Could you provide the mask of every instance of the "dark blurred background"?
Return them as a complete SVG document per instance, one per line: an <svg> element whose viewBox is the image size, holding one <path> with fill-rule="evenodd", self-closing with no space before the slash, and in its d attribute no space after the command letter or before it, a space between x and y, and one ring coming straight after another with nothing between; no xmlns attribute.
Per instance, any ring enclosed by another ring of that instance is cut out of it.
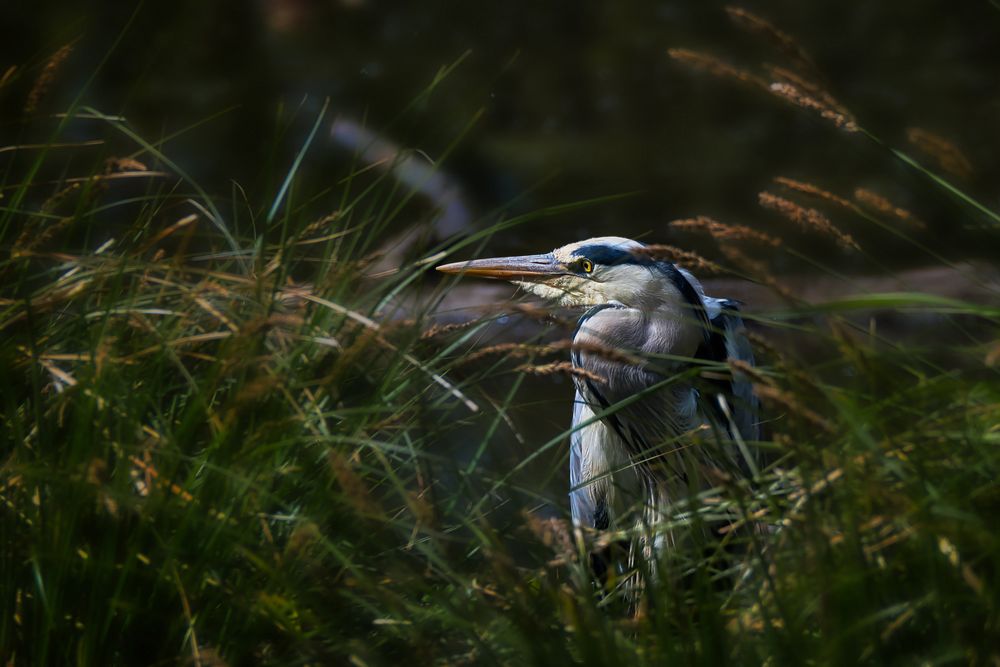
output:
<svg viewBox="0 0 1000 667"><path fill-rule="evenodd" d="M94 74L82 101L109 114L124 114L143 137L155 140L231 109L166 143L165 151L209 191L228 191L233 180L249 191L274 184L276 156L293 154L327 96L331 115L362 123L387 140L437 157L483 112L443 166L477 217L504 206L516 213L613 193L636 192L634 196L498 238L492 246L499 252L543 249L591 235L618 234L696 246L697 240L671 238L668 220L702 214L792 235L796 228L757 207L756 194L779 175L813 181L843 195L867 186L917 214L929 224L918 240L961 258L987 258L996 249L973 231L982 218L956 205L863 136L846 134L772 96L692 71L667 57L668 47L697 49L751 70L784 62L779 49L733 24L717 2L545 3L378 2L373 0L279 0L147 3L5 0L0 11L0 64L42 68L49 55L70 42L74 49L43 109L63 110ZM742 5L795 37L823 73L826 87L859 118L859 124L886 142L923 158L907 141L907 131L916 126L948 140L962 151L972 171L947 177L994 209L999 208L1000 70L1000 8L986 0L870 3L866 2L776 0ZM911 246L894 245L858 220L843 220L843 226L894 266L926 262ZM346 151L326 139L310 150L310 162L336 179ZM430 97L403 113L441 70L462 58L467 55ZM840 268L861 270L857 257L840 257Z"/></svg>

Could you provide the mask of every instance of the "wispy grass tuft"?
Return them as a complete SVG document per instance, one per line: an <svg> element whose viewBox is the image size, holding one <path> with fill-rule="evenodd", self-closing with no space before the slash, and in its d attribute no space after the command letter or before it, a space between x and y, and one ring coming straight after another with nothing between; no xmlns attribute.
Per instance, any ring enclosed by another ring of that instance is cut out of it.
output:
<svg viewBox="0 0 1000 667"><path fill-rule="evenodd" d="M813 230L832 237L841 245L847 248L859 249L857 242L849 235L836 228L827 216L815 209L801 206L790 200L763 190L758 196L758 201L762 207L776 212L807 230Z"/></svg>
<svg viewBox="0 0 1000 667"><path fill-rule="evenodd" d="M534 303L508 308L527 333L515 341L498 337L499 314L450 321L438 306L452 282L433 282L428 269L445 256L466 257L492 235L547 216L571 213L608 197L543 210L481 227L373 276L372 261L417 190L393 181L390 173L357 165L313 191L307 162L323 113L291 145L297 156L269 179L276 186L227 197L191 179L155 142L143 138L123 119L91 111L105 131L69 149L63 117L38 155L6 164L0 225L0 540L0 648L10 664L86 663L295 664L837 664L965 661L984 665L997 660L1000 475L1000 314L994 304L913 292L866 293L845 280L849 296L806 304L775 267L791 250L785 238L704 218L675 226L712 233L726 262L782 295L780 312L747 305L759 365L695 364L644 392L737 374L750 378L765 405L759 449L767 460L751 480L719 475L714 488L676 498L662 526L679 539L653 563L621 561L601 587L592 580L588 545L614 549L631 528L586 535L568 524L565 466L572 389L568 324ZM845 246L854 241L817 210L765 191L761 203ZM881 329L908 314L950 333L935 344ZM782 179L785 189L875 221L862 207L810 184ZM646 251L700 273L730 267L668 245ZM714 444L699 430L648 453L651 458ZM638 352L593 347L586 351L637 364ZM90 151L87 170L65 160L63 150ZM267 225L236 224L236 209ZM636 395L594 417L608 417Z"/></svg>

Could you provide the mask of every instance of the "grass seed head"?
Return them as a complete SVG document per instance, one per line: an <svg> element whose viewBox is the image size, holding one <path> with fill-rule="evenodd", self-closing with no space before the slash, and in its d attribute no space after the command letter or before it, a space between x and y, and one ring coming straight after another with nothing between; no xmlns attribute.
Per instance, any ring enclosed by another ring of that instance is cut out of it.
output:
<svg viewBox="0 0 1000 667"><path fill-rule="evenodd" d="M6 69L0 77L0 88L2 88L8 84L13 79L16 72L19 67L12 65Z"/></svg>
<svg viewBox="0 0 1000 667"><path fill-rule="evenodd" d="M907 140L919 150L934 159L942 169L959 178L967 179L971 177L974 171L973 167L970 161L957 145L941 136L919 127L911 127L906 130Z"/></svg>
<svg viewBox="0 0 1000 667"><path fill-rule="evenodd" d="M27 97L24 109L24 114L31 114L35 112L41 101L49 90L56 77L61 66L71 53L73 49L73 44L66 44L54 53L47 61L30 91Z"/></svg>
<svg viewBox="0 0 1000 667"><path fill-rule="evenodd" d="M714 76L734 80L758 88L767 89L767 81L748 71L734 66L710 55L687 49L673 48L668 50L668 55L674 60L690 67L695 70L707 73Z"/></svg>
<svg viewBox="0 0 1000 667"><path fill-rule="evenodd" d="M789 190L803 194L826 201L851 211L855 211L855 206L849 201L815 185L785 177L778 176L773 179L775 183L780 185Z"/></svg>
<svg viewBox="0 0 1000 667"><path fill-rule="evenodd" d="M764 262L751 258L734 246L730 245L722 245L721 250L728 260L737 266L750 277L771 288L774 292L787 301L793 302L798 300L794 293L776 278Z"/></svg>
<svg viewBox="0 0 1000 667"><path fill-rule="evenodd" d="M557 362L542 365L524 364L517 367L514 371L535 375L548 375L563 374L579 378L588 380L602 384L606 383L606 379L599 375L585 369L575 367L569 362Z"/></svg>
<svg viewBox="0 0 1000 667"><path fill-rule="evenodd" d="M430 327L422 332L420 336L420 340L426 340L434 338L471 327L481 323L476 319L461 322L444 324L434 324Z"/></svg>
<svg viewBox="0 0 1000 667"><path fill-rule="evenodd" d="M793 85L809 95L825 103L831 108L845 115L849 115L848 110L821 84L794 71L780 66L770 66L768 70L773 80Z"/></svg>
<svg viewBox="0 0 1000 667"><path fill-rule="evenodd" d="M987 353L984 360L985 365L990 366L994 366L1000 363L1000 341L997 341Z"/></svg>
<svg viewBox="0 0 1000 667"><path fill-rule="evenodd" d="M680 229L691 230L704 230L719 241L742 241L746 240L753 241L776 247L781 245L781 240L743 225L731 225L722 223L706 216L699 216L692 219L682 219L669 222L670 226Z"/></svg>
<svg viewBox="0 0 1000 667"><path fill-rule="evenodd" d="M754 383L754 393L763 401L773 405L783 407L791 413L803 418L807 422L829 433L836 432L832 423L801 403L792 393L781 390L768 384Z"/></svg>
<svg viewBox="0 0 1000 667"><path fill-rule="evenodd" d="M670 261L692 271L717 274L726 272L721 266L702 257L696 253L679 249L673 246L662 244L653 244L632 251L635 255Z"/></svg>
<svg viewBox="0 0 1000 667"><path fill-rule="evenodd" d="M725 11L734 23L752 33L760 35L776 46L781 52L806 69L815 70L815 66L805 50L792 36L777 27L769 21L740 7L732 6L726 6Z"/></svg>
<svg viewBox="0 0 1000 667"><path fill-rule="evenodd" d="M771 93L802 108L816 112L823 118L831 122L838 128L851 133L859 131L857 124L851 115L833 108L828 104L808 94L792 84L780 82L775 82L766 87Z"/></svg>
<svg viewBox="0 0 1000 667"><path fill-rule="evenodd" d="M870 190L863 188L857 188L854 192L854 197L858 202L875 211L884 215L892 217L909 225L922 229L926 228L926 224L909 211L893 204L886 198Z"/></svg>
<svg viewBox="0 0 1000 667"><path fill-rule="evenodd" d="M144 172L149 171L147 165L135 159L128 157L113 157L105 160L104 169L104 174L107 175L117 173L127 173Z"/></svg>
<svg viewBox="0 0 1000 667"><path fill-rule="evenodd" d="M370 517L375 517L381 514L377 505L370 493L368 484L357 472L353 463L338 450L330 449L327 454L327 458L330 469L338 484L345 500L357 511L361 514Z"/></svg>
<svg viewBox="0 0 1000 667"><path fill-rule="evenodd" d="M521 358L538 353L538 346L531 345L523 343L515 343L502 343L486 347L476 351L461 358L458 363L463 365L473 363L490 356L503 355L509 358Z"/></svg>
<svg viewBox="0 0 1000 667"><path fill-rule="evenodd" d="M816 209L804 207L792 201L769 192L763 190L758 196L760 205L765 208L776 212L806 229L811 229L835 238L842 246L860 251L860 247L854 239L834 226L830 219Z"/></svg>
<svg viewBox="0 0 1000 667"><path fill-rule="evenodd" d="M642 360L637 357L622 350L605 345L587 342L583 343L572 340L565 340L561 341L557 341L546 346L551 349L560 351L568 349L605 359L611 361L629 365L635 365L640 364Z"/></svg>

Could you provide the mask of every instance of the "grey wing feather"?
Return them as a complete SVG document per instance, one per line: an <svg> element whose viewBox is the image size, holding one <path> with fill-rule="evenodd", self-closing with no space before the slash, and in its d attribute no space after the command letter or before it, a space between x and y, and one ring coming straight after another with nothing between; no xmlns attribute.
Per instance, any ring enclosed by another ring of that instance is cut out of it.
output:
<svg viewBox="0 0 1000 667"><path fill-rule="evenodd" d="M572 423L575 429L570 435L570 482L571 486L570 499L572 517L574 524L593 527L593 519L595 512L593 497L586 487L579 488L584 481L582 469L583 461L583 430L577 426L585 419L584 413L589 411L578 390L574 397L573 419Z"/></svg>
<svg viewBox="0 0 1000 667"><path fill-rule="evenodd" d="M722 301L721 313L711 322L724 336L726 354L728 358L739 360L753 367L754 363L753 351L748 339L742 318L739 314L739 303L732 301ZM731 409L734 423L745 441L755 441L759 439L758 400L754 394L751 382L743 373L733 373Z"/></svg>

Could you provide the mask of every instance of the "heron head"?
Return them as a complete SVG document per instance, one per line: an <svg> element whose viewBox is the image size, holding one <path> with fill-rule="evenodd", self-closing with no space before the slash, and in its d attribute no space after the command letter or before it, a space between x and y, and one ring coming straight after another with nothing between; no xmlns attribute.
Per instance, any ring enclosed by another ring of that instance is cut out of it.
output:
<svg viewBox="0 0 1000 667"><path fill-rule="evenodd" d="M598 237L566 245L544 254L491 258L452 263L437 267L438 271L507 280L538 296L555 301L565 306L589 306L612 302L630 306L639 306L680 296L670 280L664 281L664 270L675 270L671 264L655 260L636 252L644 247L642 243L622 237Z"/></svg>

